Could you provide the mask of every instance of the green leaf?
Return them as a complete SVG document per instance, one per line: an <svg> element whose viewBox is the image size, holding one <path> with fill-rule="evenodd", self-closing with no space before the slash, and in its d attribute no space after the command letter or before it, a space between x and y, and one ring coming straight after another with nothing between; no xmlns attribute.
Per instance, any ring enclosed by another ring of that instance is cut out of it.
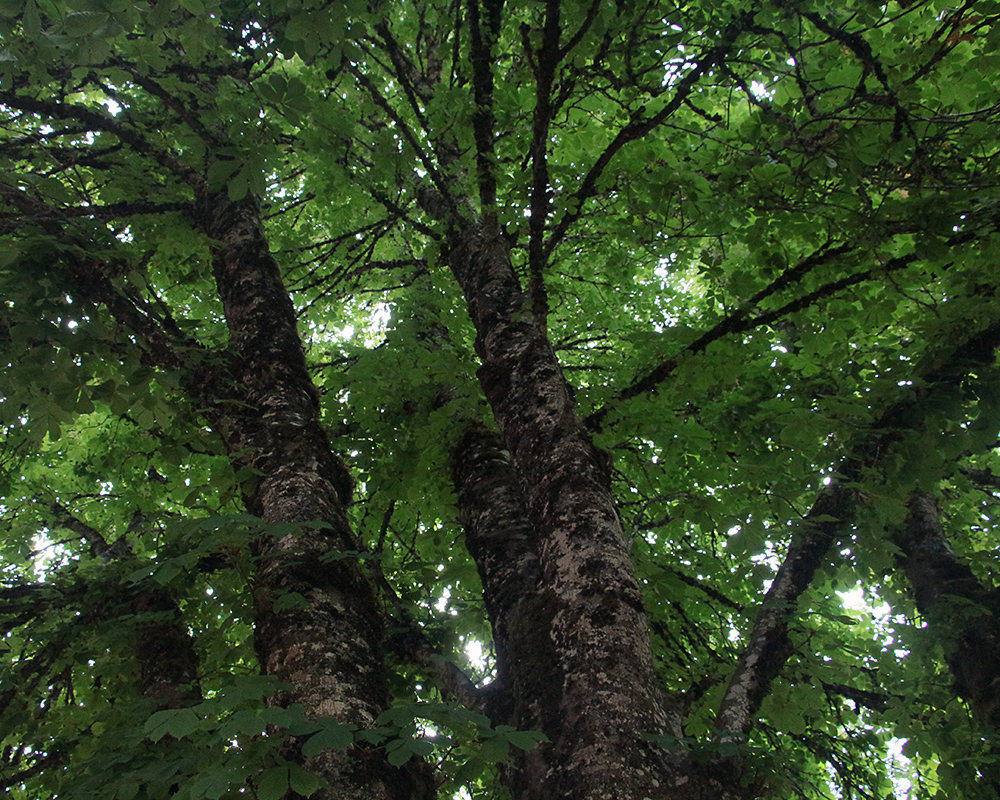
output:
<svg viewBox="0 0 1000 800"><path fill-rule="evenodd" d="M90 11L83 11L69 13L64 20L63 27L67 35L76 38L93 35L105 27L111 18L110 14Z"/></svg>
<svg viewBox="0 0 1000 800"><path fill-rule="evenodd" d="M484 760L477 758L470 758L463 763L455 774L455 780L460 783L468 783L477 780L482 774L486 770L487 764Z"/></svg>
<svg viewBox="0 0 1000 800"><path fill-rule="evenodd" d="M505 737L513 746L526 751L534 749L540 743L550 741L544 733L536 731L512 731L505 734Z"/></svg>
<svg viewBox="0 0 1000 800"><path fill-rule="evenodd" d="M229 199L233 202L238 202L246 197L251 188L250 176L246 169L242 168L227 182L227 192Z"/></svg>
<svg viewBox="0 0 1000 800"><path fill-rule="evenodd" d="M289 783L291 790L301 795L306 797L310 796L325 785L325 782L315 775L299 765L294 763L289 763Z"/></svg>
<svg viewBox="0 0 1000 800"><path fill-rule="evenodd" d="M306 741L302 748L303 755L308 758L315 756L326 749L345 749L353 743L353 731L357 729L354 724L341 723L331 719L321 720L323 727Z"/></svg>
<svg viewBox="0 0 1000 800"><path fill-rule="evenodd" d="M273 605L274 612L279 613L290 609L306 607L309 605L309 601L302 595L296 592L287 592L278 596Z"/></svg>
<svg viewBox="0 0 1000 800"><path fill-rule="evenodd" d="M290 787L290 769L288 765L266 768L260 774L256 782L258 800L281 800Z"/></svg>
<svg viewBox="0 0 1000 800"><path fill-rule="evenodd" d="M165 736L170 736L179 739L189 735L200 729L202 725L201 721L195 712L190 708L184 709L159 711L149 717L143 727L143 733L154 742L159 741Z"/></svg>
<svg viewBox="0 0 1000 800"><path fill-rule="evenodd" d="M209 165L207 173L207 179L210 187L214 189L218 189L227 184L231 177L235 175L241 166L237 160L216 160Z"/></svg>
<svg viewBox="0 0 1000 800"><path fill-rule="evenodd" d="M414 740L410 739L396 739L388 742L386 746L387 759L390 764L394 766L401 766L410 760L415 753L413 748Z"/></svg>
<svg viewBox="0 0 1000 800"><path fill-rule="evenodd" d="M238 710L230 716L222 728L226 736L254 736L261 735L266 730L266 723L258 712L247 710Z"/></svg>
<svg viewBox="0 0 1000 800"><path fill-rule="evenodd" d="M193 800L200 800L200 798L206 798L206 800L218 800L235 786L227 775L218 773L210 773L191 785L190 794Z"/></svg>
<svg viewBox="0 0 1000 800"><path fill-rule="evenodd" d="M38 8L34 0L27 0L24 6L22 21L26 38L30 41L37 42L41 35L42 26Z"/></svg>
<svg viewBox="0 0 1000 800"><path fill-rule="evenodd" d="M314 20L312 16L308 14L300 13L291 16L285 30L285 34L290 41L297 42L302 41L308 37L314 26Z"/></svg>

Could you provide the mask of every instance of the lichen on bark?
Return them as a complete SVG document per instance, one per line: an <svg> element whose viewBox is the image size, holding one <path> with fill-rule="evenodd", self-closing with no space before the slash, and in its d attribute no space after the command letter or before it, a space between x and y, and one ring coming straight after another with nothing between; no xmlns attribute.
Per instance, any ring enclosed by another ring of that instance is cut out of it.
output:
<svg viewBox="0 0 1000 800"><path fill-rule="evenodd" d="M483 226L471 225L453 234L447 260L464 293L476 332L476 349L482 365L477 373L510 459L496 455L500 442L491 444L494 456L459 460L455 473L470 548L479 566L491 605L529 614L532 621L512 642L509 619L498 632L511 663L501 674L510 685L512 719L545 732L551 741L523 759L508 783L517 800L553 797L608 798L720 796L719 784L708 777L691 778L677 758L646 740L649 736L680 733L679 719L666 703L653 664L643 600L611 490L609 459L592 441L576 411L573 394L543 325L534 320L512 265L506 243ZM503 535L486 530L490 511L472 512L463 503L497 504L492 514L510 540L515 562L537 564L537 579L526 585L495 555ZM503 515L513 499L523 521L516 524Z"/></svg>
<svg viewBox="0 0 1000 800"><path fill-rule="evenodd" d="M361 728L372 727L378 715L390 705L387 667L384 660L382 611L371 583L355 558L324 558L332 551L357 551L359 547L346 515L353 482L342 460L334 453L319 418L318 396L309 374L292 304L266 240L254 197L232 202L224 192L202 196L195 218L211 243L213 271L229 329L228 393L216 413L234 466L260 477L245 485L244 498L248 510L268 523L308 523L292 534L263 535L253 544L258 565L254 580L255 629L254 643L263 671L290 687L272 700L282 705L301 704L310 716L326 715ZM313 799L417 800L433 796L429 770L418 760L398 768L387 763L384 752L353 746L346 750L328 750L308 759L301 759L300 742L291 737L284 746L285 756L301 761L329 784ZM290 592L302 596L306 604L278 610L274 602Z"/></svg>

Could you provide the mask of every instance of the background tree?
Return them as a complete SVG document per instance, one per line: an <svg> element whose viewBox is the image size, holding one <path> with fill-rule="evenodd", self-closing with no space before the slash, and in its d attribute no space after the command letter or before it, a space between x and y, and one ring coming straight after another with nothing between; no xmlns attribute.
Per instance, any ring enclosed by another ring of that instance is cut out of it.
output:
<svg viewBox="0 0 1000 800"><path fill-rule="evenodd" d="M992 796L1000 793L995 761L996 585L994 514L997 383L997 11L993 3L908 3L832 9L804 2L745 5L575 2L129 2L16 0L0 8L0 173L2 417L4 687L0 696L3 784L15 797L462 797L573 798Z"/></svg>

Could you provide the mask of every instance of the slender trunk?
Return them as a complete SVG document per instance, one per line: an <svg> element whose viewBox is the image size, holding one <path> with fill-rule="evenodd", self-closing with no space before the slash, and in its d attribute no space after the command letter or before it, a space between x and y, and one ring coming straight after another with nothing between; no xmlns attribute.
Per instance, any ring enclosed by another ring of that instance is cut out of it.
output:
<svg viewBox="0 0 1000 800"><path fill-rule="evenodd" d="M124 589L125 608L122 613L136 618L136 629L132 645L139 672L139 690L142 695L155 701L159 710L181 708L198 703L202 698L199 676L200 664L193 637L176 601L165 587L148 581ZM110 545L102 533L73 514L57 501L50 506L55 523L75 533L86 541L92 554L108 561L132 557L131 549L124 537Z"/></svg>
<svg viewBox="0 0 1000 800"><path fill-rule="evenodd" d="M540 590L541 576L530 525L527 520L522 490L499 437L491 431L476 426L467 431L456 448L453 461L453 476L458 500L459 520L464 528L466 545L477 566L483 585L484 602L492 628L497 664L496 692L512 697L512 664L526 656L519 650L523 642L516 633L523 625L522 612L528 598ZM514 715L509 703L501 702L500 706L490 709L491 715L499 722L510 725Z"/></svg>
<svg viewBox="0 0 1000 800"><path fill-rule="evenodd" d="M294 687L275 699L283 705L301 704L310 715L324 715L368 729L390 702L382 650L383 618L373 588L355 559L323 560L330 551L355 551L359 548L345 512L353 484L345 466L333 452L319 420L318 396L309 376L293 306L265 240L256 203L251 198L235 203L218 194L204 198L197 217L213 243L213 269L229 327L234 395L239 402L224 410L223 434L235 466L249 468L258 478L244 488L247 509L269 523L322 522L323 528L303 527L292 534L263 537L256 543L259 566L255 579L255 646L264 672ZM331 785L317 798L399 800L430 796L429 773L416 763L400 769L389 765L381 752L364 751L356 746L347 751L331 750L303 762ZM288 592L303 596L304 604L276 612L275 601ZM290 742L287 756L295 757L296 742Z"/></svg>
<svg viewBox="0 0 1000 800"><path fill-rule="evenodd" d="M972 335L965 343L928 362L934 365L919 377L923 388L906 392L902 399L890 405L871 426L872 434L860 439L838 467L839 480L822 491L803 521L801 533L790 549L761 604L750 639L737 664L720 706L715 725L715 739L726 742L744 742L756 722L762 701L793 650L788 635L789 624L796 612L798 599L810 586L817 570L855 511L855 490L851 487L868 471L885 472L890 455L905 436L919 432L936 405L962 391L962 383L969 372L993 362L1000 339L1000 323L995 323ZM738 775L741 761L738 757L726 761L726 768Z"/></svg>
<svg viewBox="0 0 1000 800"><path fill-rule="evenodd" d="M459 518L464 527L466 544L477 565L483 585L484 600L493 632L497 677L490 687L487 711L496 724L508 724L522 730L540 730L553 740L558 736L560 694L551 690L564 682L547 633L553 607L553 591L542 586L540 568L520 483L498 434L475 426L464 435L455 452L453 475L458 498ZM548 743L529 752L514 752L515 761L505 774L505 782L516 796L522 796L528 786L544 774Z"/></svg>
<svg viewBox="0 0 1000 800"><path fill-rule="evenodd" d="M946 662L953 677L955 693L967 702L973 718L987 731L1000 729L1000 593L994 588L984 586L952 549L942 527L936 499L926 492L916 491L910 497L905 525L895 540L902 552L900 563L911 585L918 610L928 623L931 630L942 641ZM990 744L987 755L976 769L977 788L983 799L1000 797L1000 749L992 739L987 739Z"/></svg>
<svg viewBox="0 0 1000 800"><path fill-rule="evenodd" d="M809 588L818 569L852 510L852 491L838 484L823 491L802 522L803 532L790 549L761 603L749 641L742 653L731 678L716 717L714 739L723 742L745 742L756 721L761 704L770 691L771 685L794 650L789 634L789 622L796 612L799 597ZM742 758L729 759L727 765L737 779L742 768Z"/></svg>
<svg viewBox="0 0 1000 800"><path fill-rule="evenodd" d="M983 586L969 567L954 553L943 531L935 498L930 494L918 491L911 496L904 530L895 538L902 552L901 564L912 586L917 608L937 634L944 639L946 659L955 681L955 692L967 701L973 716L980 724L1000 730L1000 596L996 589Z"/></svg>
<svg viewBox="0 0 1000 800"><path fill-rule="evenodd" d="M710 780L692 777L688 764L644 740L645 734L680 734L678 719L668 712L653 664L642 597L611 493L609 459L591 441L575 411L572 393L545 332L532 321L504 241L473 226L454 236L448 262L464 292L477 333L476 348L482 363L478 375L521 485L542 587L530 590L539 605L519 647L535 656L512 662L510 682L526 694L517 700L535 707L523 710L524 718L534 716L552 741L540 751L531 775L511 783L516 800L564 798L628 798L721 797L719 787ZM486 585L494 584L498 599L515 577L487 576ZM480 554L480 568L488 572L499 560L486 555L497 547L489 544ZM520 525L514 541L522 536Z"/></svg>

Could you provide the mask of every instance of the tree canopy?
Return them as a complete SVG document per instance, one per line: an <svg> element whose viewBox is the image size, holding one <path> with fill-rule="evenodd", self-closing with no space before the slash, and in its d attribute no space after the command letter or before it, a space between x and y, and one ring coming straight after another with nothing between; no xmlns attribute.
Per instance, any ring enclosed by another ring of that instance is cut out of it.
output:
<svg viewBox="0 0 1000 800"><path fill-rule="evenodd" d="M694 2L601 0L1 0L0 26L0 784L14 800L544 798L1000 798L1000 597L998 590L1000 262L1000 3L988 0Z"/></svg>

